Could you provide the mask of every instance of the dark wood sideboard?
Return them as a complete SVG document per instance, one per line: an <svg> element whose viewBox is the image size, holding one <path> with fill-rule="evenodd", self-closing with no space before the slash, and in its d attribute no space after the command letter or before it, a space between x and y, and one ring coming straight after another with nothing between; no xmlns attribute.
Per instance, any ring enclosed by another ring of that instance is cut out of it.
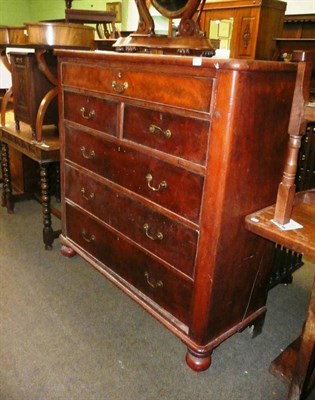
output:
<svg viewBox="0 0 315 400"><path fill-rule="evenodd" d="M287 128L296 74L296 64L288 63L236 60L216 60L189 57L99 53L56 50L59 61L62 212L62 254L71 256L77 253L137 302L182 340L188 347L186 361L193 370L200 371L210 367L212 350L230 336L250 325L254 325L254 333L260 333L266 310L266 300L271 266L272 244L245 230L245 215L274 202L281 177L287 144Z"/></svg>

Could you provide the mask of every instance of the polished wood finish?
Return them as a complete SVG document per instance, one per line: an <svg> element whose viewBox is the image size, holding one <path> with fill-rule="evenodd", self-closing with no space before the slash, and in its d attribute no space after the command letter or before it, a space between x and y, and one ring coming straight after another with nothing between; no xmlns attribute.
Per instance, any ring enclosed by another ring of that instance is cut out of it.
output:
<svg viewBox="0 0 315 400"><path fill-rule="evenodd" d="M0 46L5 45L25 45L28 41L27 30L25 25L21 26L6 26L2 25L1 27L0 25Z"/></svg>
<svg viewBox="0 0 315 400"><path fill-rule="evenodd" d="M246 225L249 230L264 238L282 245L315 260L315 189L299 193L294 196L293 176L296 169L297 152L300 142L300 138L306 126L307 121L315 121L315 103L308 102L310 82L311 65L307 60L307 54L301 53L300 57L301 61L299 65L290 118L289 129L289 148L282 181L279 188L276 204L246 216ZM314 281L306 321L301 334L301 338L288 347L285 351L272 365L272 372L278 370L281 375L287 374L290 385L288 400L297 400L306 396L309 391L314 387L315 381L314 371L315 366L315 280ZM285 230L286 224L290 219L300 224L300 228ZM275 222L285 225L275 225Z"/></svg>
<svg viewBox="0 0 315 400"><path fill-rule="evenodd" d="M31 45L60 46L65 46L82 47L93 48L94 44L94 28L80 24L61 22L39 22L35 23L28 23L26 24L28 35L28 43Z"/></svg>
<svg viewBox="0 0 315 400"><path fill-rule="evenodd" d="M13 113L9 112L7 118L7 122L5 126L1 126L0 131L1 153L1 165L3 173L3 182L2 205L10 213L14 213L14 203L17 199L12 190L10 160L10 148L14 149L21 154L26 156L37 163L39 167L40 195L40 200L42 205L43 221L43 239L46 249L51 249L54 239L59 236L60 231L53 231L51 217L52 212L60 218L60 212L51 208L50 196L52 184L49 172L50 166L59 162L60 156L60 148L58 134L55 128L48 127L44 127L45 135L45 141L40 143L33 140L30 126L21 122L20 128L17 132L13 118Z"/></svg>
<svg viewBox="0 0 315 400"><path fill-rule="evenodd" d="M136 301L182 340L188 347L186 361L196 372L208 368L214 348L235 333L254 323L256 333L260 332L266 309L266 297L271 265L272 245L245 230L244 215L274 201L285 155L288 122L297 68L295 64L239 60L233 61L201 59L197 66L193 57L185 57L58 51L60 84L62 217L62 234L63 252L68 256L76 252Z"/></svg>
<svg viewBox="0 0 315 400"><path fill-rule="evenodd" d="M265 60L271 60L275 50L275 45L274 38L281 36L286 3L282 1L274 0L251 1L251 0L233 0L228 1L222 1L207 3L205 4L201 19L201 29L205 32L207 37L209 37L210 20L216 20L233 18L233 27L230 50L230 58L260 59Z"/></svg>
<svg viewBox="0 0 315 400"><path fill-rule="evenodd" d="M0 45L5 45L9 44L9 31L7 26L0 25Z"/></svg>
<svg viewBox="0 0 315 400"><path fill-rule="evenodd" d="M8 26L9 37L9 41L10 45L23 45L28 43L28 37L26 29L26 28L25 24L24 26Z"/></svg>

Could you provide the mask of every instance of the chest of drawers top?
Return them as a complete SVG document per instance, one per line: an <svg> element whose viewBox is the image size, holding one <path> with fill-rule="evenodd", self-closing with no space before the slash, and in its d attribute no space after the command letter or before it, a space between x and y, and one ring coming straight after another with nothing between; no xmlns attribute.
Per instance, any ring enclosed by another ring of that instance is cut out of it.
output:
<svg viewBox="0 0 315 400"><path fill-rule="evenodd" d="M279 64L281 63L238 60L218 60L199 58L176 56L131 55L106 52L95 52L60 50L55 50L56 55L62 57L61 66L61 84L66 87L97 92L147 102L153 102L161 106L166 105L192 111L209 114L211 103L213 80L217 75L218 71L253 72L261 70L266 71L273 71L294 70L294 66Z"/></svg>

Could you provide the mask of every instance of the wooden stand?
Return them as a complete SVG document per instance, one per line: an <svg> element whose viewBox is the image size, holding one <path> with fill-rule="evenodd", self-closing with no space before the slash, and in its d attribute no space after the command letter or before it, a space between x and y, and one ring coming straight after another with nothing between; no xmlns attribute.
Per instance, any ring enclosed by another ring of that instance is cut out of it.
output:
<svg viewBox="0 0 315 400"><path fill-rule="evenodd" d="M45 144L41 143L37 143L32 140L31 129L28 125L21 123L19 132L16 131L12 113L9 113L12 120L0 128L1 156L1 163L3 178L2 206L7 208L8 213L14 213L14 203L17 199L12 192L11 180L10 163L9 146L37 162L40 166L40 185L41 191L40 200L42 205L43 221L43 239L46 249L51 249L54 239L59 236L60 231L54 231L52 227L51 214L53 213L60 218L60 211L56 210L52 210L51 205L49 171L50 166L55 162L59 166L60 150L59 139L56 135L56 129L44 128L45 138Z"/></svg>
<svg viewBox="0 0 315 400"><path fill-rule="evenodd" d="M290 136L288 156L279 190L276 204L263 209L247 216L245 221L247 229L268 240L275 242L315 260L315 189L295 194L294 178L296 171L298 152L302 135L308 121L315 121L315 103L308 103L311 69L311 63L301 62L299 64L288 130ZM306 321L300 337L292 344L272 363L271 371L284 378L290 385L288 400L297 400L305 397L315 384L315 376L314 372L315 362L315 279L314 281ZM302 226L298 228L286 230L288 223L293 220ZM301 59L307 61L307 55L301 54Z"/></svg>

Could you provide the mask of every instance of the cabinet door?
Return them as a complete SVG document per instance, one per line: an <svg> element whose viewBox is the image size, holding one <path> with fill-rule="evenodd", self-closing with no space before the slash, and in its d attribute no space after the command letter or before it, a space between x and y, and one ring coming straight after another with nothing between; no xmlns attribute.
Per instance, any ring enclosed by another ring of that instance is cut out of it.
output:
<svg viewBox="0 0 315 400"><path fill-rule="evenodd" d="M16 121L22 121L26 123L30 123L31 121L30 115L31 111L30 102L31 104L31 93L30 76L29 72L30 68L29 59L26 54L11 54L10 59L11 59L12 73L12 84L14 96L13 95L14 105L14 112Z"/></svg>

